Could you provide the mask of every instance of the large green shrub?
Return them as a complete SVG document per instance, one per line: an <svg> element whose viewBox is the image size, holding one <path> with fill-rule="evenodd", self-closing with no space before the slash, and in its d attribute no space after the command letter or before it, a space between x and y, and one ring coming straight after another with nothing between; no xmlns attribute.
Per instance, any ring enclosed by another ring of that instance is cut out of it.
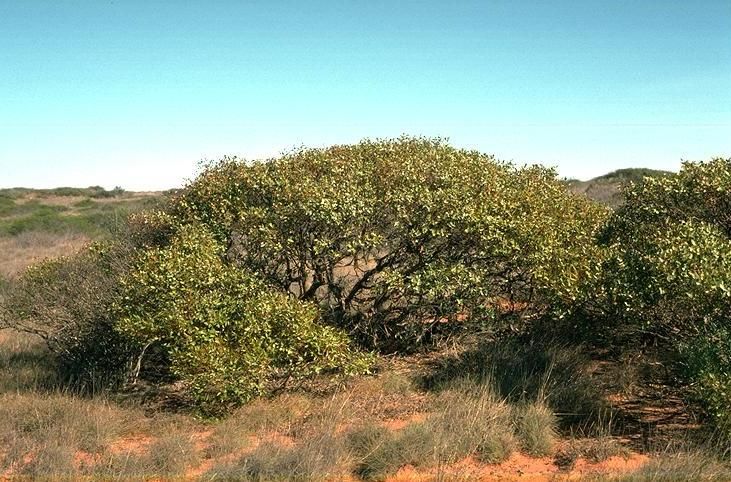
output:
<svg viewBox="0 0 731 482"><path fill-rule="evenodd" d="M603 288L608 313L621 323L622 331L629 333L646 332L653 335L673 337L698 336L707 328L728 322L731 305L731 191L731 160L718 159L705 163L686 163L677 175L646 180L629 188L626 193L627 203L615 213L600 238L608 250Z"/></svg>
<svg viewBox="0 0 731 482"><path fill-rule="evenodd" d="M348 372L367 369L367 357L352 351L345 334L318 323L319 313L315 306L273 291L254 275L224 262L222 247L205 229L195 225L181 227L168 246L146 249L122 283L124 292L118 307L119 317L117 329L144 349L153 345L164 351L173 374L186 383L195 402L205 410L213 411L244 402L254 396L319 373L336 370Z"/></svg>
<svg viewBox="0 0 731 482"><path fill-rule="evenodd" d="M601 238L609 253L604 268L604 277L596 297L604 302L603 322L625 343L652 341L671 348L679 354L689 384L720 420L731 420L731 383L728 376L731 371L731 218L731 159L716 159L703 163L685 163L678 174L662 178L648 179L629 188L626 193L627 202L612 218Z"/></svg>
<svg viewBox="0 0 731 482"><path fill-rule="evenodd" d="M525 318L568 307L581 297L584 284L596 274L594 235L605 214L604 208L567 192L551 170L538 167L518 168L478 152L455 149L438 139L403 138L316 149L301 149L265 163L250 163L228 158L207 167L179 196L175 212L182 222L202 222L227 248L227 260L262 276L267 282L299 298L319 303L326 319L344 327L368 345L384 350L409 348L437 333L461 327L469 321L492 322L498 311L520 312Z"/></svg>

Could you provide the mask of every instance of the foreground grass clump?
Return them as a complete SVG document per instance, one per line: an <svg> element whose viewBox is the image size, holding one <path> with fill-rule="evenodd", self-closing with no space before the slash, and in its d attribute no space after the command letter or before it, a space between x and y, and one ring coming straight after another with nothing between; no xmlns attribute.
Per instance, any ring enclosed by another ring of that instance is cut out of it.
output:
<svg viewBox="0 0 731 482"><path fill-rule="evenodd" d="M518 405L528 402L540 401L553 412L568 414L557 423L565 428L569 426L588 426L594 424L605 415L608 407L603 400L596 384L587 373L588 358L580 346L568 346L551 338L533 338L528 342L514 338L506 338L496 341L472 343L452 356L443 357L435 363L435 369L423 378L422 383L427 389L439 391L449 389L465 377L469 377L480 383L492 386L498 396Z"/></svg>
<svg viewBox="0 0 731 482"><path fill-rule="evenodd" d="M214 479L229 480L247 480L258 481L281 480L335 480L347 476L349 472L350 455L346 447L341 440L331 434L322 434L318 436L310 438L295 447L284 447L280 444L272 443L265 443L250 455L240 460L237 464L215 468L209 475Z"/></svg>
<svg viewBox="0 0 731 482"><path fill-rule="evenodd" d="M324 400L317 400L294 396L282 396L266 402L262 401L255 402L253 407L243 407L229 420L225 422L227 434L233 431L246 436L244 441L255 435L261 443L255 449L235 462L215 466L207 475L214 479L233 480L335 480L346 478L350 473L353 461L353 455L342 430L358 420L358 408L354 405L348 391ZM245 447L240 443L232 453ZM220 443L220 431L214 441Z"/></svg>
<svg viewBox="0 0 731 482"><path fill-rule="evenodd" d="M91 401L59 393L45 395L33 394L26 395L7 393L0 396L0 444L7 449L0 459L0 466L4 469L15 468L26 475L44 477L73 475L76 471L74 456L79 452L99 454L114 440L123 434L132 423L131 413L122 410L102 400Z"/></svg>
<svg viewBox="0 0 731 482"><path fill-rule="evenodd" d="M213 432L209 440L208 455L213 457L234 454L247 447L251 436L258 434L275 432L290 433L295 423L312 410L313 401L303 396L286 394L275 398L258 399L238 409L215 425Z"/></svg>
<svg viewBox="0 0 731 482"><path fill-rule="evenodd" d="M18 393L30 391L46 391L61 387L62 383L58 376L52 355L39 338L25 333L12 332L8 330L0 330L0 393Z"/></svg>
<svg viewBox="0 0 731 482"><path fill-rule="evenodd" d="M358 459L357 473L367 479L381 479L406 465L418 467L430 467L454 463L469 455L475 456L483 462L496 463L503 461L519 446L514 432L510 406L496 397L490 386L467 386L442 394L435 404L436 412L423 421L409 424L400 433L373 426L367 426L349 435L349 442Z"/></svg>
<svg viewBox="0 0 731 482"><path fill-rule="evenodd" d="M731 480L731 467L719 461L719 459L711 454L699 451L684 452L661 453L651 460L638 471L625 475L609 477L609 480L620 482L646 482L703 481L707 482L714 481L718 482Z"/></svg>
<svg viewBox="0 0 731 482"><path fill-rule="evenodd" d="M555 414L542 402L533 402L518 407L516 417L516 429L517 435L521 443L522 448L526 453L537 456L543 456L550 455L553 451L557 436L556 430L557 422Z"/></svg>

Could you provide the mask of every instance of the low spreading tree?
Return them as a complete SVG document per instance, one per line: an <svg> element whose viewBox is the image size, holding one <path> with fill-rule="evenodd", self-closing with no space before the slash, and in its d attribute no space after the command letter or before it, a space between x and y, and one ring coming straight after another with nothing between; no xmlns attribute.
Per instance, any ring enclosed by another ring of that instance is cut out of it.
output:
<svg viewBox="0 0 731 482"><path fill-rule="evenodd" d="M182 223L201 222L227 247L226 257L232 264L261 275L268 283L298 298L319 304L327 320L346 329L364 345L387 351L410 349L428 340L435 334L464 326L466 320L496 325L496 312L520 312L523 320L572 306L582 294L582 287L596 272L594 236L607 210L566 190L551 170L536 166L518 168L481 153L453 148L440 139L405 138L364 142L321 149L302 149L269 161L251 163L229 158L210 165L183 192L173 210Z"/></svg>

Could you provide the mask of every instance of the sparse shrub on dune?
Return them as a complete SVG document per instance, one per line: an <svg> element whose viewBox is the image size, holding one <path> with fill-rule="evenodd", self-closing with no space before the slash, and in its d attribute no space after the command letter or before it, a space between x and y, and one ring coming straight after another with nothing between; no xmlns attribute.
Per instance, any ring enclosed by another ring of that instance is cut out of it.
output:
<svg viewBox="0 0 731 482"><path fill-rule="evenodd" d="M76 255L44 262L29 269L11 288L3 301L0 325L40 336L57 359L64 377L75 385L93 389L114 387L142 376L151 381L184 380L190 400L209 413L216 413L274 389L281 389L309 377L330 372L350 373L368 370L369 357L353 349L344 333L319 323L318 308L270 289L255 275L225 262L222 246L199 225L178 226L165 212L152 212L131 217L125 240L93 244Z"/></svg>
<svg viewBox="0 0 731 482"><path fill-rule="evenodd" d="M586 280L593 276L593 234L606 214L602 207L567 192L553 171L537 167L518 168L478 152L455 149L442 140L404 137L321 149L302 149L264 163L249 164L228 158L209 166L176 196L169 209L131 216L115 241L95 245L70 258L46 262L27 272L10 295L9 312L2 322L43 337L74 379L109 385L156 373L186 382L191 400L215 412L321 373L364 371L369 362L350 341L385 352L415 350L438 335L468 329L522 328L525 321L547 313L564 314L580 296Z"/></svg>
<svg viewBox="0 0 731 482"><path fill-rule="evenodd" d="M0 328L6 327L38 336L43 339L56 359L62 378L90 389L114 385L124 378L133 347L114 330L115 319L110 309L119 294L119 277L129 266L133 253L129 247L121 243L105 242L93 244L74 255L48 260L31 267L14 282L0 302Z"/></svg>

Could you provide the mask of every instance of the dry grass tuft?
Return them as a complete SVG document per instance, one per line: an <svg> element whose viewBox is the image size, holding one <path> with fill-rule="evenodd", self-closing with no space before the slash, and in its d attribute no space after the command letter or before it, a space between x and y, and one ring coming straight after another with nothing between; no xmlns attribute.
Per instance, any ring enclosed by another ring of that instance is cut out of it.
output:
<svg viewBox="0 0 731 482"><path fill-rule="evenodd" d="M632 452L618 440L609 436L598 436L591 438L579 438L573 439L565 443L561 449L555 454L554 461L557 466L564 470L570 470L580 458L592 463L600 463L612 457L628 457Z"/></svg>
<svg viewBox="0 0 731 482"><path fill-rule="evenodd" d="M57 375L53 360L45 346L38 337L5 329L0 331L0 394L4 393L26 391L43 391L58 385Z"/></svg>
<svg viewBox="0 0 731 482"><path fill-rule="evenodd" d="M349 436L350 444L359 460L356 470L359 475L367 479L380 479L394 473L402 466L430 467L453 463L469 455L474 455L484 462L496 463L506 459L514 449L516 445L512 430L511 409L505 402L497 398L489 385L476 385L466 382L460 388L444 392L437 401L437 412L424 421L410 424L400 432L395 433L367 425Z"/></svg>
<svg viewBox="0 0 731 482"><path fill-rule="evenodd" d="M291 446L267 441L234 463L219 465L210 470L207 476L215 479L234 480L337 480L348 474L352 456L346 440L340 432L340 427L351 422L350 406L348 399L337 396L332 398L320 406L314 405L312 401L299 397L290 397L276 398L281 409L291 409L287 412L278 412L278 416L273 420L268 416L262 418L267 421L266 427L295 434L297 438L295 444ZM293 417L304 407L313 410L305 414L299 412L301 418L294 421Z"/></svg>
<svg viewBox="0 0 731 482"><path fill-rule="evenodd" d="M197 465L200 458L191 435L183 432L172 432L156 440L143 450L107 451L98 463L88 469L84 474L105 480L133 480L157 478L178 478L183 477L188 469Z"/></svg>
<svg viewBox="0 0 731 482"><path fill-rule="evenodd" d="M213 458L239 452L249 444L249 437L257 433L280 432L288 433L292 430L292 426L307 413L312 403L307 397L296 395L284 395L271 399L257 400L239 409L233 414L217 423L209 440L210 443L206 453Z"/></svg>
<svg viewBox="0 0 731 482"><path fill-rule="evenodd" d="M516 407L516 432L522 448L526 453L536 456L544 456L552 454L555 444L557 436L556 428L557 424L557 419L554 413L542 402L538 401L534 402L522 404Z"/></svg>

